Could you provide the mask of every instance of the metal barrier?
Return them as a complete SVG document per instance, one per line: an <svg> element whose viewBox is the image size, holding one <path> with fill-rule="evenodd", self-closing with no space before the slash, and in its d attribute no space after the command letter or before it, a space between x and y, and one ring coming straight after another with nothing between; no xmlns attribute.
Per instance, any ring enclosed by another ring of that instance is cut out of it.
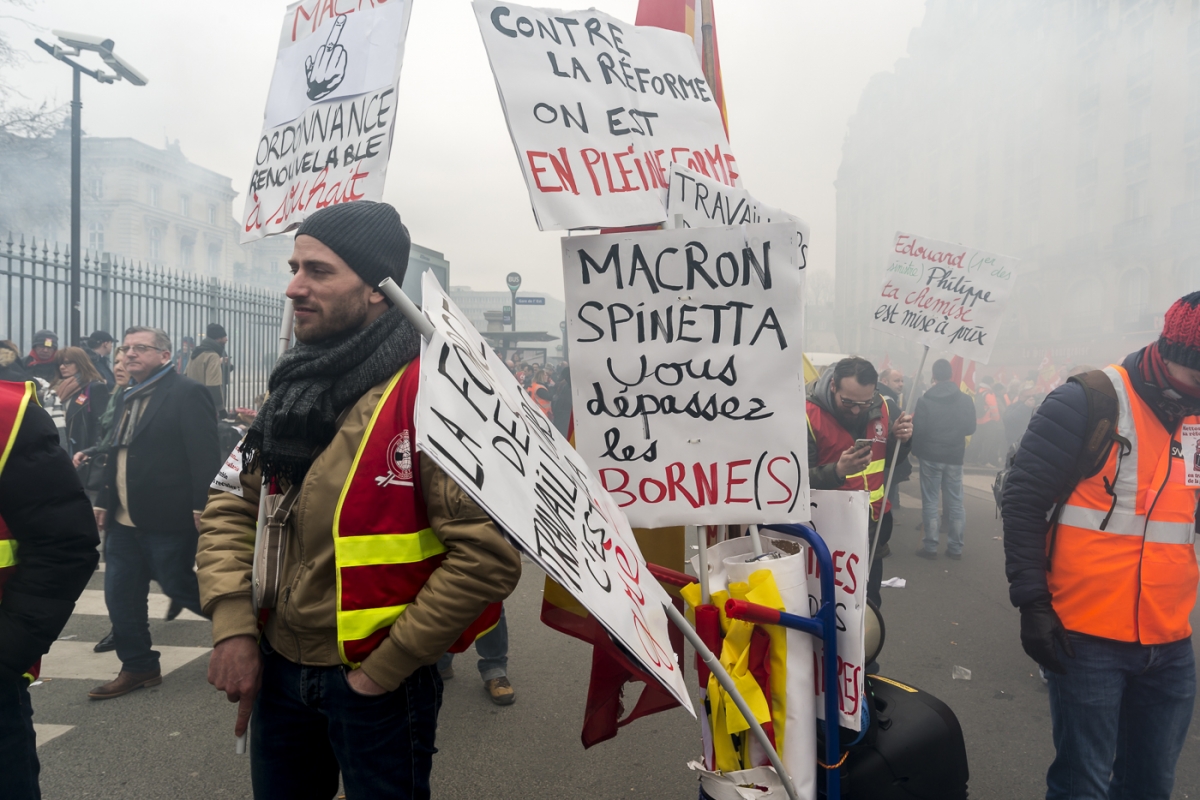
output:
<svg viewBox="0 0 1200 800"><path fill-rule="evenodd" d="M210 321L224 326L230 338L226 347L232 367L226 405L230 407L252 407L254 398L266 390L267 380L275 360L279 327L285 298L282 294L257 287L243 287L211 277L167 270L85 251L82 258L81 317L84 336L95 330L107 330L119 341L125 329L136 325L163 328L170 336L177 354L186 335L199 344ZM30 349L33 333L45 328L60 335L60 347L68 345L65 335L70 323L70 260L67 248L12 235L0 247L0 335L16 344L24 355Z"/></svg>

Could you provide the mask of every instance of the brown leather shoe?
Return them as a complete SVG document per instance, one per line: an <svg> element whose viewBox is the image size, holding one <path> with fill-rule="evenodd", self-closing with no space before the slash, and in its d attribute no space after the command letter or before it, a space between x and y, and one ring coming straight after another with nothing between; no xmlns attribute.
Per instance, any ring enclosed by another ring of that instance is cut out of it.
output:
<svg viewBox="0 0 1200 800"><path fill-rule="evenodd" d="M116 679L107 683L95 687L88 693L89 699L96 700L110 699L122 696L141 688L160 685L162 681L161 671L135 673L122 670Z"/></svg>
<svg viewBox="0 0 1200 800"><path fill-rule="evenodd" d="M498 705L509 705L515 702L515 691L507 677L503 676L497 678L485 681L484 686L485 690L493 702Z"/></svg>

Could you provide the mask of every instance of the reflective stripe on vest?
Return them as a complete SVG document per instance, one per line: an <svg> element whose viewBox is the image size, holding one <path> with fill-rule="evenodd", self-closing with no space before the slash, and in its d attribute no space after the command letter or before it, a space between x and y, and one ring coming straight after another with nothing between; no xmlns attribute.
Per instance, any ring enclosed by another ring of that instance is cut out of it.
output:
<svg viewBox="0 0 1200 800"><path fill-rule="evenodd" d="M861 472L847 476L839 491L869 491L872 519L876 520L890 509L885 497L886 462L888 455L888 437L890 429L890 416L886 400L883 401L878 419L868 421L868 428L864 435L872 438L872 459ZM853 446L855 440L834 416L819 405L810 400L807 404L807 414L809 429L817 444L819 464L835 463L845 450Z"/></svg>
<svg viewBox="0 0 1200 800"><path fill-rule="evenodd" d="M32 382L20 383L0 381L0 473L2 474L13 448L27 408L30 401L37 402L35 387ZM14 572L18 562L18 543L13 537L5 521L0 516L0 602L2 602L4 585ZM24 675L31 682L37 679L40 661L29 669Z"/></svg>
<svg viewBox="0 0 1200 800"><path fill-rule="evenodd" d="M419 359L415 359L390 380L372 414L339 497L333 523L336 584L336 613L339 653L344 664L356 668L388 635L389 631L445 557L446 549L429 525L420 482L419 455L415 448L415 405L419 376ZM452 652L462 652L484 631L496 625L501 607L495 603L451 647Z"/></svg>
<svg viewBox="0 0 1200 800"><path fill-rule="evenodd" d="M1104 369L1116 389L1119 406L1117 433L1130 442L1131 450L1122 456L1122 446L1115 445L1100 473L1079 483L1063 508L1056 531L1047 541L1052 547L1048 582L1055 610L1068 630L1105 638L1148 645L1176 642L1191 635L1189 617L1200 581L1194 550L1196 503L1200 490L1186 486L1186 469L1177 447L1181 428L1169 433L1148 405L1137 395L1123 367ZM1199 417L1188 417L1182 422L1196 425Z"/></svg>

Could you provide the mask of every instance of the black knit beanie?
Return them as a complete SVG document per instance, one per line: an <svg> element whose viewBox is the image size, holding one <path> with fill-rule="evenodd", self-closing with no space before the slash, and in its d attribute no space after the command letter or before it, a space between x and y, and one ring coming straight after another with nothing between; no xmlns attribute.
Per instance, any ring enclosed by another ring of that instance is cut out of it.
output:
<svg viewBox="0 0 1200 800"><path fill-rule="evenodd" d="M295 234L312 236L332 250L373 289L385 278L390 276L398 285L403 283L410 252L411 238L397 211L385 202L357 201L329 206L314 213L301 223Z"/></svg>
<svg viewBox="0 0 1200 800"><path fill-rule="evenodd" d="M1162 333L1158 343L1159 352L1163 358L1188 368L1200 370L1200 292L1193 292L1176 301L1166 313Z"/></svg>

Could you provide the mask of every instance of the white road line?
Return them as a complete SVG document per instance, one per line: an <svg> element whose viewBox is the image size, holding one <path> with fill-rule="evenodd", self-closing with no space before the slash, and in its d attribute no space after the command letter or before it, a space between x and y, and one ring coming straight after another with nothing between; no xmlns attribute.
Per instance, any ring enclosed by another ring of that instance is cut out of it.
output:
<svg viewBox="0 0 1200 800"><path fill-rule="evenodd" d="M115 652L93 653L94 642L60 641L53 642L50 652L42 659L41 678L62 679L109 680L116 677L122 667ZM211 647L186 647L155 645L154 649L160 652L161 673L165 675L208 653Z"/></svg>
<svg viewBox="0 0 1200 800"><path fill-rule="evenodd" d="M34 723L34 727L36 736L36 745L39 747L77 727L73 725L65 725Z"/></svg>
<svg viewBox="0 0 1200 800"><path fill-rule="evenodd" d="M108 613L103 590L84 590L75 607L74 614L102 616L107 617ZM148 614L151 619L163 619L169 606L169 598L165 595L157 593L151 593L148 598L149 608ZM185 609L177 619L195 621L208 621L203 618Z"/></svg>

